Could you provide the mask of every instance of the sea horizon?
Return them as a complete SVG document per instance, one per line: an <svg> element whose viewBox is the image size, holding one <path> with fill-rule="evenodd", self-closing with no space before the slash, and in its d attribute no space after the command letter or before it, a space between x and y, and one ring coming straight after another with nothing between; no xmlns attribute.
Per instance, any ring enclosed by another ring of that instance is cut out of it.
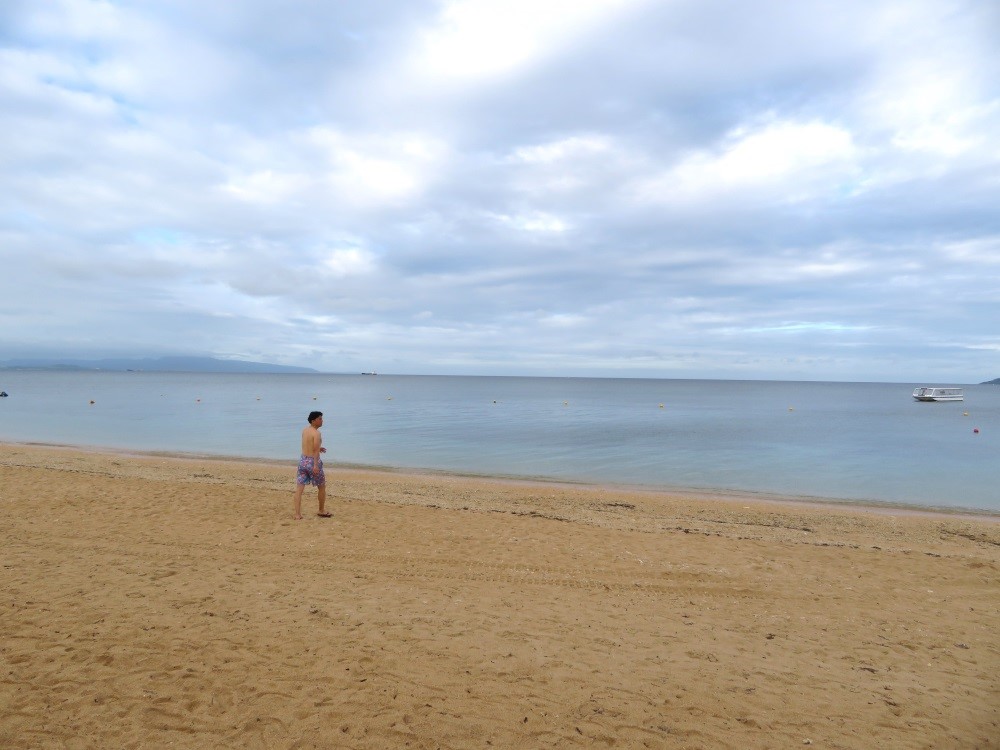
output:
<svg viewBox="0 0 1000 750"><path fill-rule="evenodd" d="M1000 378L977 382L940 379L929 379L908 381L869 379L788 378L758 377L657 375L639 374L606 374L600 375L570 374L477 373L435 373L344 370L315 370L308 367L306 372L276 370L244 371L185 369L158 369L103 367L87 367L75 364L38 366L10 365L0 364L0 374L7 372L116 373L198 375L267 376L345 376L427 378L485 378L508 379L583 380L628 380L738 382L811 383L866 384L882 384L922 386L959 387L1000 384ZM271 363L248 362L245 364L285 367ZM230 360L215 360L224 363Z"/></svg>

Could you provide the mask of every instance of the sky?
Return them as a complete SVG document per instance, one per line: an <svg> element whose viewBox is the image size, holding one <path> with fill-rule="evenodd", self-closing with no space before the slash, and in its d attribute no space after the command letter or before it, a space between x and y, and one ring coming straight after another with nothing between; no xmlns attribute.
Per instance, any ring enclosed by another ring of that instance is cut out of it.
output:
<svg viewBox="0 0 1000 750"><path fill-rule="evenodd" d="M351 372L974 383L1000 376L1000 3L969 0L374 0L365 1L4 0L0 10L0 358L204 355Z"/></svg>

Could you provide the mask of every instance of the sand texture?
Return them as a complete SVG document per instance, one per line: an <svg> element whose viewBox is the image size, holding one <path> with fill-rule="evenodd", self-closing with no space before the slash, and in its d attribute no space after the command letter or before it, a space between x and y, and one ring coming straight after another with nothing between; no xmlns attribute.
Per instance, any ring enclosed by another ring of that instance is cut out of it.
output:
<svg viewBox="0 0 1000 750"><path fill-rule="evenodd" d="M328 469L331 520L317 519L315 490L306 491L303 522L291 520L294 464L115 455L19 444L0 446L0 748L794 748L998 748L1000 739L1000 523L956 514L924 515L436 476Z"/></svg>

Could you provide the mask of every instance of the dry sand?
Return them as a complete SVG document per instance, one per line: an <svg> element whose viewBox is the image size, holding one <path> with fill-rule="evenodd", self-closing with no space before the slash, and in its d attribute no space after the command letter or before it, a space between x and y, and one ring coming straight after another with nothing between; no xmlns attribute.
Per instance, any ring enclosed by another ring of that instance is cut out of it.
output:
<svg viewBox="0 0 1000 750"><path fill-rule="evenodd" d="M294 465L117 455L4 444L0 459L0 748L535 748L558 747L753 748L1000 748L1000 526L995 519L801 505L379 472L329 471L331 520L315 518L315 491L307 491L304 522L290 519Z"/></svg>

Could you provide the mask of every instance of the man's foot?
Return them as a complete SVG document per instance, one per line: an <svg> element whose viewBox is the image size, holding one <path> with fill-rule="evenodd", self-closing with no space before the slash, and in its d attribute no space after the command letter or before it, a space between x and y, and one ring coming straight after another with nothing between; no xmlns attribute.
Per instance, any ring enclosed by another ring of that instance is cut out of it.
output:
<svg viewBox="0 0 1000 750"><path fill-rule="evenodd" d="M295 515L294 518L294 520L302 520L304 516L300 515Z"/></svg>
<svg viewBox="0 0 1000 750"><path fill-rule="evenodd" d="M321 513L317 513L317 516L321 518L330 518L332 517L332 513L326 512L319 512Z"/></svg>

